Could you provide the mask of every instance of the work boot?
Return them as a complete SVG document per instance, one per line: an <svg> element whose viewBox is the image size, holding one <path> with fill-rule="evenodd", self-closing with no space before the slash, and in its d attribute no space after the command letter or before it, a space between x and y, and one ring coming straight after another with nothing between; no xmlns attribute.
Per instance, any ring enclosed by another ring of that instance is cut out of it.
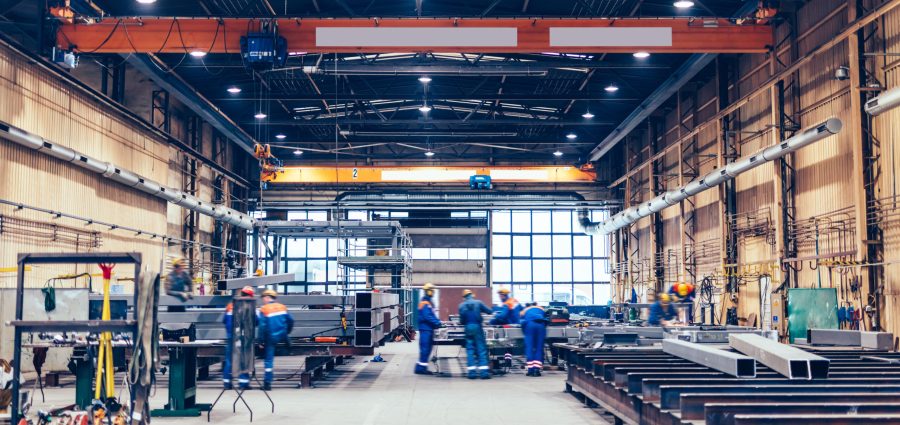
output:
<svg viewBox="0 0 900 425"><path fill-rule="evenodd" d="M415 368L414 373L420 375L433 375L433 373L427 369L427 366L421 364L417 364Z"/></svg>
<svg viewBox="0 0 900 425"><path fill-rule="evenodd" d="M232 383L228 382L227 383L223 383L225 384L223 385L225 390L232 390L233 388L233 387Z"/></svg>
<svg viewBox="0 0 900 425"><path fill-rule="evenodd" d="M539 377L541 376L541 370L543 370L539 368L535 368L534 372L534 376Z"/></svg>
<svg viewBox="0 0 900 425"><path fill-rule="evenodd" d="M530 368L528 368L527 371L526 376L530 377L535 376L534 373L534 369Z"/></svg>
<svg viewBox="0 0 900 425"><path fill-rule="evenodd" d="M467 377L469 378L467 379L476 379L477 377L477 375L475 371L468 371Z"/></svg>
<svg viewBox="0 0 900 425"><path fill-rule="evenodd" d="M269 382L265 382L263 385L262 389L265 391L270 391L271 389L271 383Z"/></svg>

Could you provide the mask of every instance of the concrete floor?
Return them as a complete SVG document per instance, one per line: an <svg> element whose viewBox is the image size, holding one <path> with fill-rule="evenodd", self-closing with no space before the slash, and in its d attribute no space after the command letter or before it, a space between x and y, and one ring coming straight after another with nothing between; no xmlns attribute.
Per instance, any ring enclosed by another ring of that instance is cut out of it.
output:
<svg viewBox="0 0 900 425"><path fill-rule="evenodd" d="M586 407L564 391L565 372L549 371L539 378L528 378L519 372L485 381L466 379L460 375L464 369L465 352L460 353L459 359L450 359L448 369L455 377L420 376L412 374L417 354L417 343L390 343L378 351L387 362L369 363L370 357L358 357L339 367L311 389L294 389L297 380L277 382L270 394L275 403L275 413L271 413L270 406L262 392L253 390L244 394L254 411L254 424L294 423L335 425L466 424L487 424L544 425L556 423L579 424L607 424L596 411ZM235 399L234 392L227 392L211 414L212 424L245 424L250 422L246 408L239 404L235 414L230 408ZM71 402L75 390L70 387L66 389L46 389L48 403L38 408ZM198 402L210 403L219 393L216 381L205 381L198 390ZM205 415L199 418L154 418L153 423L194 424L206 423ZM151 402L153 408L162 407L166 399L165 384L161 384ZM439 357L453 357L459 352L458 347L440 347ZM286 372L290 358L279 358L277 363Z"/></svg>

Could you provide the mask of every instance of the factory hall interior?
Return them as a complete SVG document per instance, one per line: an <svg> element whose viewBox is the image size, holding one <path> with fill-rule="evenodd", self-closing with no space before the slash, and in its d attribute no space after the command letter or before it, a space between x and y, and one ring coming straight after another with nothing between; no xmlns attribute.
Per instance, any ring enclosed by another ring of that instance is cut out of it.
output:
<svg viewBox="0 0 900 425"><path fill-rule="evenodd" d="M0 425L293 424L352 425L567 424L629 425L900 424L900 0L0 0Z"/></svg>

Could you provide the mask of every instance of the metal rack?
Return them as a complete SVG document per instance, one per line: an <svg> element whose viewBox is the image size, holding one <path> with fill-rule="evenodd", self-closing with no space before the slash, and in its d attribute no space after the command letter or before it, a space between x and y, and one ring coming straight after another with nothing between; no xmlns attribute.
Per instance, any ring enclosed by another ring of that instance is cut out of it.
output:
<svg viewBox="0 0 900 425"><path fill-rule="evenodd" d="M17 262L18 271L17 276L16 306L15 317L8 325L14 327L13 368L17 372L21 371L22 349L22 334L36 332L127 332L132 334L132 338L139 333L139 325L135 319L99 321L95 320L77 321L24 321L24 294L26 266L30 264L93 264L100 263L123 264L134 264L134 284L133 305L137 305L140 295L140 283L141 253L24 253L18 255ZM139 381L131 384L130 404L133 410L136 405L146 406L148 391ZM18 423L21 382L14 378L12 388L13 394L10 409L11 423ZM144 418L136 420L135 423L147 423L149 416L140 411L132 411L131 417Z"/></svg>
<svg viewBox="0 0 900 425"><path fill-rule="evenodd" d="M278 273L282 262L280 247L284 244L284 239L299 238L333 238L339 240L337 258L337 281L339 295L354 295L358 290L349 287L362 276L367 291L375 289L400 294L400 304L403 308L404 323L410 323L413 306L413 296L410 286L412 266L411 239L397 221L368 221L346 220L318 221L266 221L262 220L257 222L253 232L254 246L254 269L259 266L259 241L272 236L272 244L274 273Z"/></svg>

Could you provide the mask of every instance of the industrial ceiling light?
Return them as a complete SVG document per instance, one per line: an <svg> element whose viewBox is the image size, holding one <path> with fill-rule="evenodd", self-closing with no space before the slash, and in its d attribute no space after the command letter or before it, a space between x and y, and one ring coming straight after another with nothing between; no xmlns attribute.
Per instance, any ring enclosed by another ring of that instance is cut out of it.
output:
<svg viewBox="0 0 900 425"><path fill-rule="evenodd" d="M426 76L422 76L418 78L418 81L424 84L426 84L432 81L432 80L430 77Z"/></svg>
<svg viewBox="0 0 900 425"><path fill-rule="evenodd" d="M200 50L194 50L189 52L190 55L196 58L201 58L206 56L207 54L207 52Z"/></svg>
<svg viewBox="0 0 900 425"><path fill-rule="evenodd" d="M633 53L633 55L635 58L639 58L641 59L646 58L650 56L650 52L640 51L638 52Z"/></svg>
<svg viewBox="0 0 900 425"><path fill-rule="evenodd" d="M138 2L136 3L145 4L151 4L156 2L156 0L135 0Z"/></svg>
<svg viewBox="0 0 900 425"><path fill-rule="evenodd" d="M433 108L426 104L423 104L418 110L423 113L427 113L431 111L432 109Z"/></svg>
<svg viewBox="0 0 900 425"><path fill-rule="evenodd" d="M561 157L563 154L563 152L556 150L557 151L553 152L553 155L557 157Z"/></svg>
<svg viewBox="0 0 900 425"><path fill-rule="evenodd" d="M278 133L275 137L280 140L282 140L286 138L287 136L284 134Z"/></svg>
<svg viewBox="0 0 900 425"><path fill-rule="evenodd" d="M595 117L594 113L593 115L589 110L582 114L583 119L584 118L587 119L591 119Z"/></svg>
<svg viewBox="0 0 900 425"><path fill-rule="evenodd" d="M607 86L603 89L607 92L613 93L619 90L619 87L613 83L612 83Z"/></svg>
<svg viewBox="0 0 900 425"><path fill-rule="evenodd" d="M268 115L262 112L259 112L254 115L254 117L257 119L265 119L267 116Z"/></svg>
<svg viewBox="0 0 900 425"><path fill-rule="evenodd" d="M295 155L298 156L303 154L303 151L299 149L297 149L293 151L294 156Z"/></svg>
<svg viewBox="0 0 900 425"><path fill-rule="evenodd" d="M576 139L578 137L577 134L571 132L566 135L566 137L567 139L572 140Z"/></svg>
<svg viewBox="0 0 900 425"><path fill-rule="evenodd" d="M242 90L242 89L236 86L232 86L227 89L227 90L229 93L236 94L241 92Z"/></svg>
<svg viewBox="0 0 900 425"><path fill-rule="evenodd" d="M436 154L433 151L429 150L425 152L425 156L428 157L432 157Z"/></svg>
<svg viewBox="0 0 900 425"><path fill-rule="evenodd" d="M679 1L675 1L673 4L676 8L683 9L689 8L694 6L694 2L692 1L680 0Z"/></svg>

